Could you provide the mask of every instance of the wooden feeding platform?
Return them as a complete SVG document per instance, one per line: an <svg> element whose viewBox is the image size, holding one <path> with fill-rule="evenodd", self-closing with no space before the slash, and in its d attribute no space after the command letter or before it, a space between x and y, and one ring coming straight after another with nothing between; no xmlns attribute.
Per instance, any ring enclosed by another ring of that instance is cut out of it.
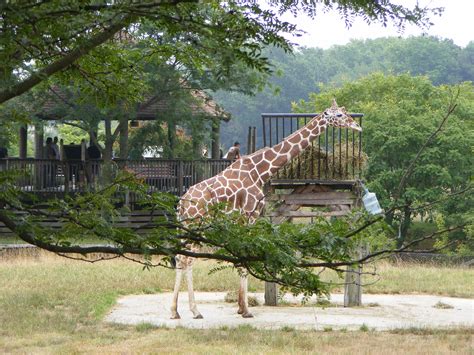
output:
<svg viewBox="0 0 474 355"><path fill-rule="evenodd" d="M269 207L266 213L273 223L281 223L284 221L290 221L295 218L333 217L346 215L352 208L360 204L356 183L349 182L343 183L339 182L313 181L299 182L280 181L276 180L271 182L267 188L267 203Z"/></svg>
<svg viewBox="0 0 474 355"><path fill-rule="evenodd" d="M358 181L367 158L362 149L362 133L345 128L328 127L324 132L313 141L309 147L278 172L266 187L266 193L268 204L266 215L270 217L274 223L279 223L297 218L332 217L343 216L360 203L360 190ZM306 125L317 113L302 113L298 114L280 113L272 114L264 113L262 117L262 139L265 146L271 146L279 143L286 137ZM355 113L350 115L362 126L363 114Z"/></svg>
<svg viewBox="0 0 474 355"><path fill-rule="evenodd" d="M266 186L266 206L265 215L270 218L273 223L279 224L287 221L312 223L314 218L337 218L348 214L353 208L360 207L362 191L359 180L367 158L362 149L362 133L345 128L328 127L321 135L316 138L308 148L290 162L275 175ZM306 125L318 113L308 113L298 114L280 113L272 114L264 113L262 117L262 138L264 146L272 146L279 143L286 137ZM346 281L345 306L361 305L360 274L357 269L348 270ZM277 305L277 286L272 283L265 283L265 305ZM350 115L362 126L363 114L356 113Z"/></svg>

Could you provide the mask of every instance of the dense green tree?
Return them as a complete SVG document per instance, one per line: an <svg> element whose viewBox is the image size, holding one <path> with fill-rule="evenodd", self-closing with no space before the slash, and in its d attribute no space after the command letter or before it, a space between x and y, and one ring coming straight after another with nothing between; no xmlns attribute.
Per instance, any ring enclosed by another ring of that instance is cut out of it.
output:
<svg viewBox="0 0 474 355"><path fill-rule="evenodd" d="M91 119L99 119L102 115L124 117L123 105L138 101L149 88L143 77L146 60L166 63L176 57L184 67L192 67L203 73L227 74L236 65L241 64L265 73L269 71L268 59L262 55L263 48L271 45L290 51L290 44L281 34L295 31L295 26L279 20L276 13L301 11L312 16L334 7L348 23L355 16L361 16L367 21L393 22L401 28L405 23L426 24L431 11L415 6L412 10L389 1L345 0L330 2L325 0L269 1L272 8L265 10L255 1L218 2L154 1L139 2L128 0L100 3L84 0L73 2L55 0L24 4L4 1L0 6L2 21L1 53L2 79L0 90L0 104L23 94L31 94L31 89L55 75L55 79L71 89L72 96L96 98L98 104L88 108L95 113ZM99 191L52 201L46 210L24 203L24 194L15 187L15 174L0 174L0 220L26 242L57 253L107 253L128 258L132 255L145 255L144 263L150 267L152 255L162 255L161 264L169 265L170 257L177 254L225 261L244 268L260 279L277 282L294 292L303 292L307 295L325 293L329 290L312 268L330 268L342 273L341 267L365 262L394 251L383 235L384 226L377 223L381 217L371 218L359 213L347 218L330 221L322 220L313 225L283 224L275 227L263 219L249 226L246 215L228 215L222 205L211 206L208 216L195 225L185 227L175 216L176 199L164 194L149 194L143 185L124 172L118 179L100 187ZM166 211L165 217L148 220L149 233L140 236L135 228L115 228L113 222L121 217L122 210L116 208L117 196L126 191L133 191L144 208ZM371 241L372 254L360 259L353 259L353 250L360 240ZM64 222L64 228L55 230L39 222L45 219L56 218ZM79 245L83 238L92 237L105 241L105 245L91 246ZM189 243L206 248L197 251L188 249ZM20 219L13 213L14 209L23 211ZM118 33L131 41L117 39ZM413 244L407 244L400 250L408 250ZM79 97L77 112L83 103ZM222 64L213 66L217 58Z"/></svg>
<svg viewBox="0 0 474 355"><path fill-rule="evenodd" d="M0 9L2 20L2 34L0 41L3 50L0 57L2 80L0 87L0 104L27 91L56 73L61 73L67 81L81 76L88 79L91 84L107 89L117 97L131 95L123 83L131 84L140 72L143 61L154 57L174 58L205 70L209 59L220 57L222 61L217 71L226 72L230 64L240 61L261 71L268 70L268 60L260 54L264 46L271 45L290 50L290 44L281 34L295 32L297 27L279 19L276 13L302 12L312 16L329 9L336 9L348 24L354 16L361 16L367 21L394 22L399 28L410 22L421 26L429 24L429 15L439 12L439 9L427 9L416 6L412 9L385 1L378 2L359 0L327 2L318 0L304 1L269 1L271 6L266 9L256 1L236 1L226 2L212 1L202 2L191 0L159 1L135 1L127 0L99 3L90 0L70 1L57 0L31 3L2 2ZM119 38L124 37L135 44L141 43L148 49L137 51ZM162 43L163 37L176 39L173 44ZM120 75L120 81L107 75L112 72Z"/></svg>
<svg viewBox="0 0 474 355"><path fill-rule="evenodd" d="M370 158L364 177L370 187L376 192L385 208L396 207L387 214L387 219L390 224L400 227L399 245L403 244L408 229L414 217L421 214L444 211L450 215L458 215L455 224L462 219L459 214L465 213L469 208L472 214L472 195L468 194L473 173L474 161L472 154L474 139L472 128L474 89L472 83L466 83L459 86L434 86L427 77L413 77L407 74L397 76L378 73L344 85L340 88L320 87L322 92L310 94L307 101L301 101L293 107L298 112L318 111L327 106L333 97L337 98L338 103L347 107L353 112L365 112L363 148ZM420 149L441 122L453 97L457 95L459 89L459 96L455 98L457 106L440 133L429 143L405 181L401 183L404 175ZM450 194L459 194L457 204L458 208L447 200ZM428 210L423 209L422 205L432 203L441 199L447 201L435 204Z"/></svg>
<svg viewBox="0 0 474 355"><path fill-rule="evenodd" d="M392 74L409 73L413 75L427 75L435 85L458 83L464 81L474 81L474 74L472 70L474 66L473 44L469 44L465 49L457 46L450 40L444 40L434 37L421 36L403 39L394 37L364 40L352 40L346 45L334 46L326 50L315 48L302 48L291 54L278 50L268 50L266 54L274 66L276 72L270 79L270 85L254 97L237 93L231 94L219 93L215 96L218 102L233 114L233 120L223 127L223 140L230 144L234 139L244 140L249 125L260 127L260 114L264 112L290 112L292 102L306 97L307 93L317 91L319 83L341 85L345 82L357 79L376 71Z"/></svg>

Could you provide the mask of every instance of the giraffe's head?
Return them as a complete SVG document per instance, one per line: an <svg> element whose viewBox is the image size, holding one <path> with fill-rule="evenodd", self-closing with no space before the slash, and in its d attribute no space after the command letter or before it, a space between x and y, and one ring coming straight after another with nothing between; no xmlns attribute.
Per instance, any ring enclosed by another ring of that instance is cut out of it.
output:
<svg viewBox="0 0 474 355"><path fill-rule="evenodd" d="M362 129L358 123L347 113L345 108L338 106L335 99L333 99L333 103L331 107L326 109L321 115L321 118L325 120L328 127L329 126L344 128L349 128L358 131L362 131Z"/></svg>

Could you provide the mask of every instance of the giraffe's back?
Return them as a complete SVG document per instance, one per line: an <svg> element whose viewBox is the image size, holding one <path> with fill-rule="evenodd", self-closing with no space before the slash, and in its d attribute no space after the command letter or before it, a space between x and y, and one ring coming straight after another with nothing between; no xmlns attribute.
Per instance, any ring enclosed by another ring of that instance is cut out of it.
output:
<svg viewBox="0 0 474 355"><path fill-rule="evenodd" d="M205 215L210 204L221 202L228 203L229 210L235 210L249 214L258 214L263 206L263 194L260 187L251 175L245 159L243 158L233 164L219 174L201 182L191 187L182 197L179 204L178 213L182 219L190 219Z"/></svg>

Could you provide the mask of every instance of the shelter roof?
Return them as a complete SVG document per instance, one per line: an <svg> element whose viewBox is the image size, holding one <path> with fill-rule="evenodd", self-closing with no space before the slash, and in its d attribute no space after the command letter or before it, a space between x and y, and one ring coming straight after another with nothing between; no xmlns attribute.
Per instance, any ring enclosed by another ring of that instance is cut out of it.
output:
<svg viewBox="0 0 474 355"><path fill-rule="evenodd" d="M138 103L135 115L129 119L134 120L154 120L162 118L169 111L170 105L170 101L165 97L161 97L157 95L147 95L142 103ZM192 90L191 93L195 99L190 108L194 114L203 114L226 121L230 121L231 114L218 105L210 96L203 91L199 90ZM61 118L56 109L59 105L68 104L68 94L56 86L50 89L50 94L45 100L40 111L37 115L40 119L47 120L59 120Z"/></svg>
<svg viewBox="0 0 474 355"><path fill-rule="evenodd" d="M208 95L204 92L199 90L192 90L191 94L192 94L196 102L191 104L191 109L194 114L205 114L209 116L219 118L225 121L229 121L232 116L221 107ZM169 110L169 101L165 98L150 95L143 101L145 102L139 104L136 115L136 120L153 120L159 117L160 113L163 114Z"/></svg>

